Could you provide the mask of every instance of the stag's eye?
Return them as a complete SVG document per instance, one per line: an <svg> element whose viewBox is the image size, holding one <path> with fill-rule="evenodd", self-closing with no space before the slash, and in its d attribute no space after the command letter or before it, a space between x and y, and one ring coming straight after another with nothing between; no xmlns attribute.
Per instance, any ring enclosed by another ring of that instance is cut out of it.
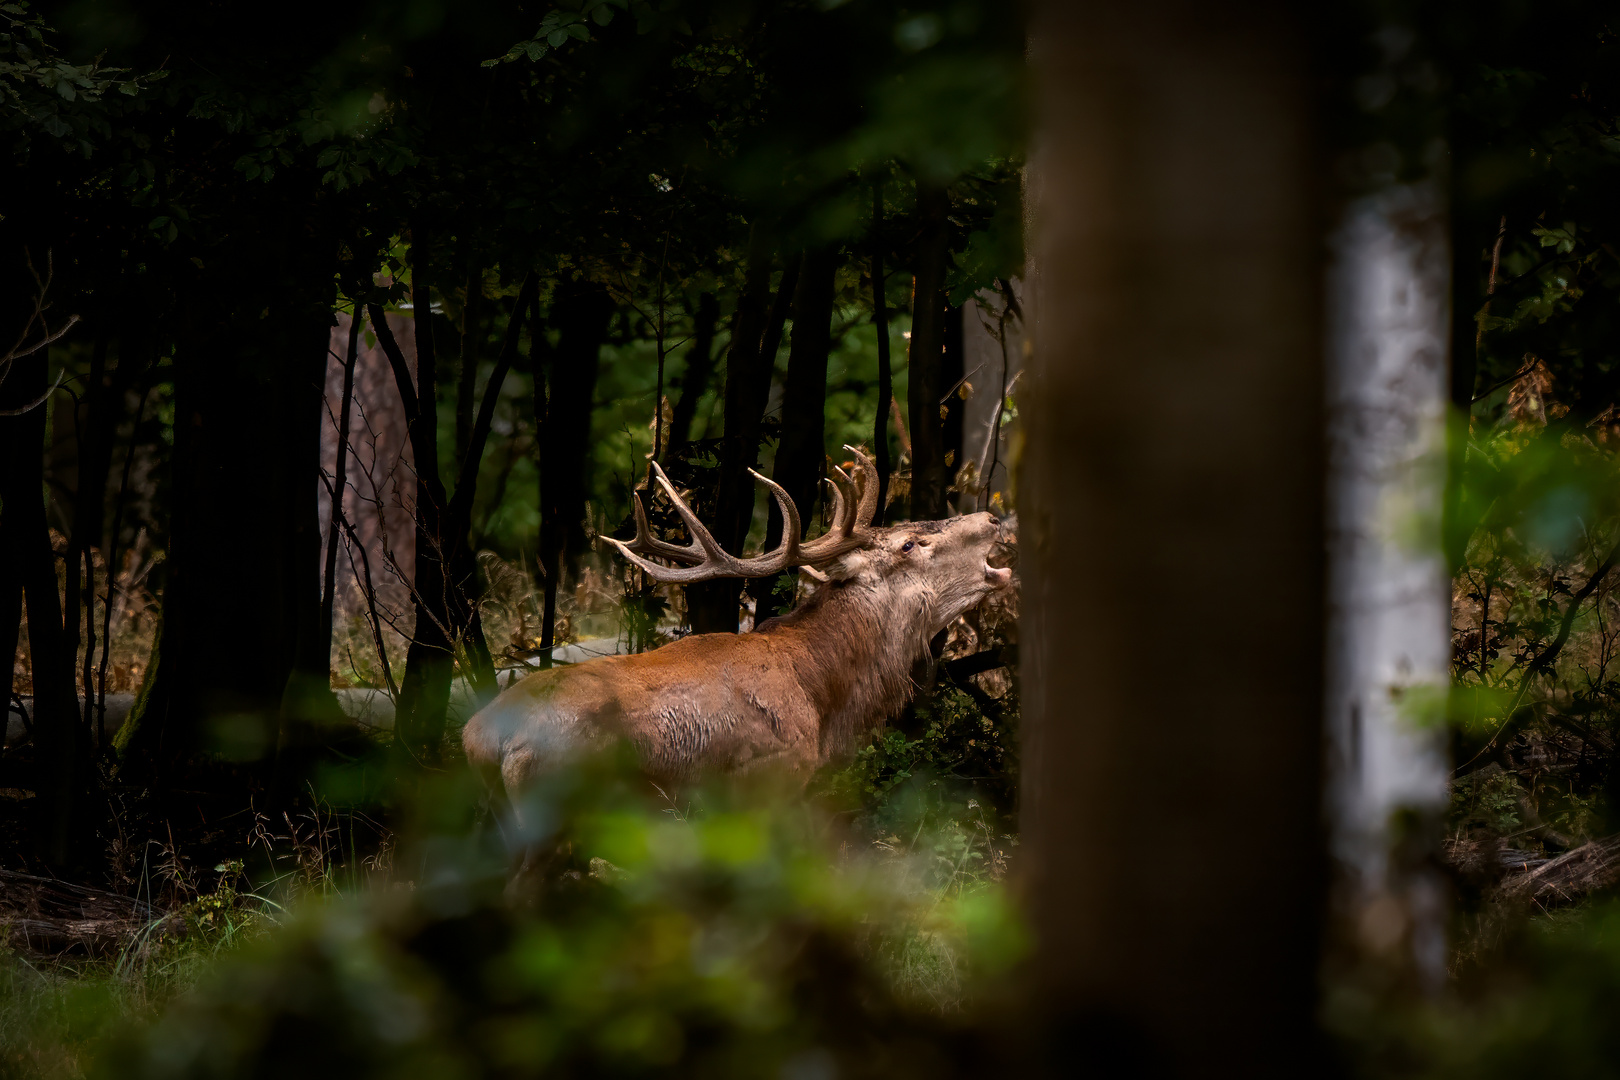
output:
<svg viewBox="0 0 1620 1080"><path fill-rule="evenodd" d="M906 553L912 550L915 545L915 542L911 540L907 540L900 549L901 553Z"/></svg>

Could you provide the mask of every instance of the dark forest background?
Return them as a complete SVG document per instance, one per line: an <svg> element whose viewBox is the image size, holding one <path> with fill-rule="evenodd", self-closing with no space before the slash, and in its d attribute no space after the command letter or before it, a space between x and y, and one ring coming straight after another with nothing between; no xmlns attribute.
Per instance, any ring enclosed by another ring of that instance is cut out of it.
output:
<svg viewBox="0 0 1620 1080"><path fill-rule="evenodd" d="M829 449L870 443L891 486L891 517L941 517L960 495L963 303L983 289L1009 298L1020 261L1021 23L992 5L911 9L816 5L651 5L593 1L547 13L500 5L281 9L271 19L226 6L86 5L7 10L10 167L5 222L6 321L21 342L5 369L6 482L0 623L25 626L28 647L11 689L30 695L31 771L42 857L63 868L82 858L100 817L97 761L117 761L118 782L160 776L221 750L276 800L298 790L335 738L333 565L362 592L410 582L388 629L411 643L406 657L364 648L366 673L395 700L395 774L438 763L453 677L487 701L506 645L485 633L480 551L526 567L540 588L528 658L549 663L562 591L565 610L595 532L620 529L653 456L685 485L721 540L739 549L757 526L750 468L764 462L812 519ZM381 350L397 383L393 418L407 424L411 479L395 502L411 522L375 566L355 567L353 500L335 524L320 491L358 485L320 457L329 371ZM150 658L122 656L137 702L113 749L97 750L114 608L130 561L156 604ZM683 621L698 631L737 629L740 581L691 590ZM792 600L767 581L752 606L762 617Z"/></svg>

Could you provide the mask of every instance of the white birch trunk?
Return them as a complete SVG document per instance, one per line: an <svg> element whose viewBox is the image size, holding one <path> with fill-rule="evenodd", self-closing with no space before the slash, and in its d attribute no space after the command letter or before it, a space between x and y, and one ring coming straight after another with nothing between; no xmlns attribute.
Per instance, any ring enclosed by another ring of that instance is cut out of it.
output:
<svg viewBox="0 0 1620 1080"><path fill-rule="evenodd" d="M1445 970L1443 885L1422 860L1396 856L1398 842L1410 836L1402 851L1432 847L1449 792L1443 710L1449 675L1450 588L1441 548L1449 314L1449 256L1442 199L1432 183L1388 188L1350 204L1333 239L1327 291L1329 454L1328 537L1330 563L1327 680L1328 811L1339 880L1338 907L1362 949L1386 960L1411 964L1425 981L1439 981Z"/></svg>

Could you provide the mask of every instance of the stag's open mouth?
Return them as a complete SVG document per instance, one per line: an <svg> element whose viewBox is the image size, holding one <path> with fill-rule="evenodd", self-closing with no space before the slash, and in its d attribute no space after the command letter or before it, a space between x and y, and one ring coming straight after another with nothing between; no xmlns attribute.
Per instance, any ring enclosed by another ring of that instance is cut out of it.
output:
<svg viewBox="0 0 1620 1080"><path fill-rule="evenodd" d="M985 562L983 568L985 579L995 588L1005 588L1010 582L1013 571L1009 568L996 568Z"/></svg>

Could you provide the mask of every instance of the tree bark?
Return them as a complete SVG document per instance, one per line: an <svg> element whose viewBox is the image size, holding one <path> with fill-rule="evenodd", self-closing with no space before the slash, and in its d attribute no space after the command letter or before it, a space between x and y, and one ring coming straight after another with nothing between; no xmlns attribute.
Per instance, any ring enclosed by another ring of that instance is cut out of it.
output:
<svg viewBox="0 0 1620 1080"><path fill-rule="evenodd" d="M99 328L92 349L89 375L81 399L74 411L78 448L77 475L67 552L62 624L63 648L71 664L76 665L81 639L85 647L83 688L84 698L83 722L89 731L93 693L90 675L94 646L94 564L91 550L100 540L102 510L108 462L101 453L102 446L111 444L106 432L108 420L105 404L110 386L104 385L109 339L106 328ZM88 635L81 634L81 626L88 630Z"/></svg>
<svg viewBox="0 0 1620 1080"><path fill-rule="evenodd" d="M472 432L480 344L482 340L482 310L483 306L482 285L483 272L475 260L470 263L465 289L455 417L455 449L458 461L465 459Z"/></svg>
<svg viewBox="0 0 1620 1080"><path fill-rule="evenodd" d="M330 247L308 221L290 212L209 257L226 263L250 247L265 273L246 296L240 280L225 275L199 275L176 320L172 512L157 663L149 663L146 684L118 742L128 756L162 771L204 748L271 781L285 721L328 716L334 708L319 640L321 541L318 504L322 377L329 346L335 242ZM245 497L240 477L253 476L256 488Z"/></svg>
<svg viewBox="0 0 1620 1080"><path fill-rule="evenodd" d="M757 224L752 228L743 290L733 317L730 347L727 355L724 409L724 428L718 488L710 531L723 546L735 552L739 529L744 538L753 513L754 483L747 471L757 459L762 403L758 394L761 344L769 319L772 248L764 230ZM688 587L687 594L689 618L695 633L736 632L742 581L723 579Z"/></svg>
<svg viewBox="0 0 1620 1080"><path fill-rule="evenodd" d="M687 353L687 367L682 377L680 397L673 411L670 428L670 439L667 458L678 458L690 443L691 429L699 402L708 388L714 369L713 347L719 314L718 302L712 291L701 294L694 318L693 344Z"/></svg>
<svg viewBox="0 0 1620 1080"><path fill-rule="evenodd" d="M825 418L827 370L831 343L831 322L838 257L837 248L816 248L805 254L792 305L793 330L783 396L782 428L772 478L791 495L805 531L811 527L826 459ZM791 573L773 579L755 594L758 598L757 620L791 608L793 598L780 596L775 583L795 575ZM767 529L766 550L773 549L781 540L784 525L781 514L772 499Z"/></svg>
<svg viewBox="0 0 1620 1080"><path fill-rule="evenodd" d="M586 548L586 462L588 458L593 397L599 370L600 352L615 307L606 288L596 282L582 281L559 287L552 308L552 323L559 329L559 341L552 355L549 399L543 430L540 467L540 561L545 585L541 634L543 655L549 663L550 649L555 643L556 599L563 571L574 567Z"/></svg>
<svg viewBox="0 0 1620 1080"><path fill-rule="evenodd" d="M960 393L967 382L971 381L965 367L964 342L964 310L960 307L947 304L942 317L941 394L945 400L940 406L942 459L946 489L954 485L956 472L963 466L965 449L964 430L964 401ZM950 499L947 493L945 514L949 512ZM980 378L983 385L983 373L973 373L971 377Z"/></svg>
<svg viewBox="0 0 1620 1080"><path fill-rule="evenodd" d="M42 490L47 405L42 403L18 416L0 417L0 503L0 547L14 575L11 596L20 584L25 601L34 696L32 715L34 731L39 806L34 824L39 854L53 867L64 870L82 850L80 842L88 831L89 747L74 691L74 654L66 649L61 603ZM41 398L49 386L47 349L12 362L0 387L0 408L15 409ZM9 667L16 649L12 638L13 652L4 658Z"/></svg>
<svg viewBox="0 0 1620 1080"><path fill-rule="evenodd" d="M908 414L912 446L910 517L914 520L936 520L947 513L944 431L939 404L947 388L944 376L944 353L947 341L944 284L948 258L949 200L944 188L919 180L917 188L918 233L912 327L908 366Z"/></svg>
<svg viewBox="0 0 1620 1080"><path fill-rule="evenodd" d="M1446 976L1444 882L1427 855L1437 849L1450 787L1442 710L1451 674L1450 581L1441 547L1439 514L1444 497L1450 268L1445 214L1434 184L1413 184L1381 190L1348 205L1333 239L1329 286L1329 653L1327 711L1333 851L1341 880L1339 920L1367 954L1398 958L1432 988ZM1414 708L1434 715L1414 718Z"/></svg>
<svg viewBox="0 0 1620 1080"><path fill-rule="evenodd" d="M492 656L485 638L477 601L478 591L476 558L471 542L472 515L481 465L502 386L517 356L527 310L537 296L538 280L532 272L524 278L506 324L501 347L463 451L456 488L448 507L446 534L451 551L450 563L453 573L448 599L452 629L461 639L475 702L480 708L499 692Z"/></svg>
<svg viewBox="0 0 1620 1080"><path fill-rule="evenodd" d="M1040 1073L1068 1075L1078 1045L1100 1075L1294 1077L1323 1071L1314 1034L1324 863L1319 822L1324 580L1320 237L1309 52L1294 9L1277 3L1078 5L1046 0L1032 36L1041 120L1032 172L1032 311L1037 341L1021 401L1028 424L1021 485L1025 881L1036 940L1027 992ZM1142 644L1162 637L1191 580L1199 583L1201 606L1221 614L1222 643L1165 655ZM1277 860L1232 858L1233 833L1262 824ZM1087 837L1115 837L1108 873L1101 873ZM1130 903L1119 902L1119 882L1133 882Z"/></svg>
<svg viewBox="0 0 1620 1080"><path fill-rule="evenodd" d="M326 640L329 654L333 628L336 593L337 553L340 541L344 494L347 482L348 437L350 428L355 370L363 324L360 308L357 302L351 316L346 353L342 361L344 368L342 398L337 419L337 445L334 472L331 487L329 529L327 534L320 619L320 636Z"/></svg>
<svg viewBox="0 0 1620 1080"><path fill-rule="evenodd" d="M889 445L888 424L893 394L884 255L882 182L876 182L873 189L873 198L871 272L873 296L873 319L877 342L878 390L872 443L875 463L879 477L877 521L881 525L886 519L889 480L893 467Z"/></svg>
<svg viewBox="0 0 1620 1080"><path fill-rule="evenodd" d="M416 411L411 423L411 439L416 477L416 549L413 580L415 622L396 708L395 757L407 767L437 763L441 750L454 666L447 599L449 587L444 522L446 495L440 475L437 444L437 370L431 311L431 293L422 257L413 269L412 300L418 376L414 392ZM395 364L396 380L402 365Z"/></svg>

